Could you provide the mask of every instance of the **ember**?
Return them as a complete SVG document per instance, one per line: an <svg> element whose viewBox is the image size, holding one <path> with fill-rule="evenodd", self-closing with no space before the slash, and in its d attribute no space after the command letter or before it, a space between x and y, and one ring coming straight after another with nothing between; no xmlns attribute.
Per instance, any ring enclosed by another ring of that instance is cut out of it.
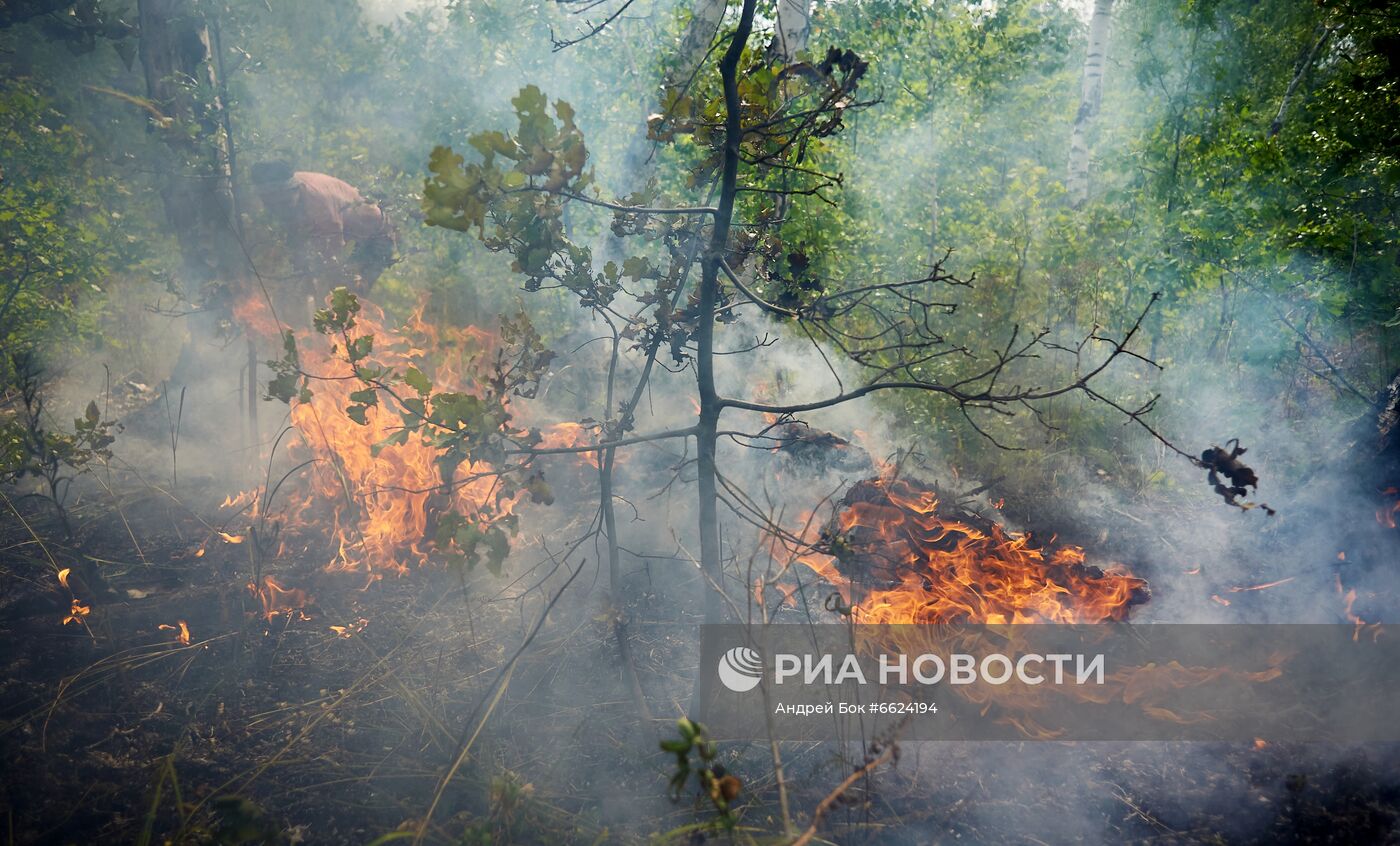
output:
<svg viewBox="0 0 1400 846"><path fill-rule="evenodd" d="M1094 623L1125 619L1133 606L1148 600L1146 581L1126 573L1106 572L1084 563L1084 550L1070 545L1051 550L1033 545L1029 535L1011 532L996 523L971 515L949 516L934 488L911 479L885 477L859 482L848 493L822 544L832 556L824 561L807 555L803 562L837 586L856 623L896 623L934 624L961 621L998 624L1017 623Z"/></svg>
<svg viewBox="0 0 1400 846"><path fill-rule="evenodd" d="M161 624L158 626L158 630L175 632L175 638L177 642L183 645L189 645L191 642L191 635L187 623L183 620L179 620L177 625Z"/></svg>
<svg viewBox="0 0 1400 846"><path fill-rule="evenodd" d="M1264 590L1279 586L1293 581L1295 577L1288 577L1282 579L1260 584L1245 586L1232 586L1228 591L1233 593Z"/></svg>
<svg viewBox="0 0 1400 846"><path fill-rule="evenodd" d="M362 617L345 625L332 625L328 628L340 638L350 638L364 630L368 623L368 619Z"/></svg>

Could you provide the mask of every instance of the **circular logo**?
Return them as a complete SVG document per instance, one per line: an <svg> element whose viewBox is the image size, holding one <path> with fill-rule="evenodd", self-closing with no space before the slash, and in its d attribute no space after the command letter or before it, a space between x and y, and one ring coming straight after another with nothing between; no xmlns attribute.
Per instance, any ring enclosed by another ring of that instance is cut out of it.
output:
<svg viewBox="0 0 1400 846"><path fill-rule="evenodd" d="M749 691L758 685L762 672L762 661L758 653L751 648L740 646L728 650L720 659L718 665L718 675L723 684L732 691L741 693Z"/></svg>

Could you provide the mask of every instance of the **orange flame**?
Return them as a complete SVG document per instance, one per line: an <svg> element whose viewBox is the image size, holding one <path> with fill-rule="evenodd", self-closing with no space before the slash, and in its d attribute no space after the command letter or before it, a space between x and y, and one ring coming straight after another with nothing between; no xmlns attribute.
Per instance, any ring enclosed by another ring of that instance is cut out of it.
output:
<svg viewBox="0 0 1400 846"><path fill-rule="evenodd" d="M1383 491L1384 496L1397 498L1391 503L1376 510L1377 521L1387 528L1394 529L1400 526L1400 488L1390 487Z"/></svg>
<svg viewBox="0 0 1400 846"><path fill-rule="evenodd" d="M1126 572L1108 572L1086 565L1084 550L1074 546L1051 548L1032 545L1030 537L973 514L958 519L940 511L939 496L930 486L889 475L854 485L821 541L827 555L802 554L797 558L837 587L842 602L828 601L828 607L849 615L856 624L925 624L911 627L866 629L864 635L888 650L892 638L906 655L930 650L922 641L961 637L956 624L1099 623L1126 619L1132 607L1146 599L1146 582ZM1213 719L1212 714L1180 708L1173 692L1223 679L1251 685L1279 677L1284 656L1275 655L1259 670L1188 666L1175 662L1117 669L1102 687L1045 688L981 686L958 690L956 694L987 714L1031 737L1052 738L1058 734L1037 722L1035 710L1057 697L1100 702L1121 702L1159 720L1188 724ZM755 599L763 601L771 584L761 579L754 583ZM974 633L965 649L973 654L981 648ZM1286 580L1238 589L1257 590L1284 584Z"/></svg>
<svg viewBox="0 0 1400 846"><path fill-rule="evenodd" d="M574 422L563 422L554 424L542 431L541 446L546 448L581 447L593 445L596 441L592 434L592 430ZM583 453L579 453L579 457L595 468L600 467L600 450Z"/></svg>
<svg viewBox="0 0 1400 846"><path fill-rule="evenodd" d="M307 593L300 589L286 587L271 576L263 576L261 585L252 582L248 584L249 591L260 600L263 616L269 621L280 615L286 614L289 619L293 617L302 620L310 619L303 610L311 601Z"/></svg>
<svg viewBox="0 0 1400 846"><path fill-rule="evenodd" d="M66 626L72 623L85 624L85 618L90 614L91 608L76 598L71 599L70 613L64 617L62 624Z"/></svg>
<svg viewBox="0 0 1400 846"><path fill-rule="evenodd" d="M358 620L344 625L332 625L328 628L340 638L350 638L364 630L368 623L367 618L359 618Z"/></svg>
<svg viewBox="0 0 1400 846"><path fill-rule="evenodd" d="M838 587L854 621L862 624L903 623L934 624L961 621L995 624L1040 623L1092 623L1125 619L1131 607L1146 598L1146 581L1126 573L1105 572L1084 564L1084 550L1070 545L1051 550L1032 545L1030 537L989 522L983 528L940 516L937 492L910 480L888 476L860 483L835 521L834 556L801 556L803 562ZM862 569L880 583L852 602L853 580L846 575Z"/></svg>
<svg viewBox="0 0 1400 846"><path fill-rule="evenodd" d="M249 489L227 496L219 507L222 508L241 508L256 501L258 493L257 489Z"/></svg>
<svg viewBox="0 0 1400 846"><path fill-rule="evenodd" d="M187 623L183 620L178 620L177 625L159 624L158 629L164 631L172 631L177 632L176 637L176 641L183 645L189 645L191 642L191 635Z"/></svg>
<svg viewBox="0 0 1400 846"><path fill-rule="evenodd" d="M331 353L331 340L301 328L294 330L303 371L332 378L311 381L311 399L292 402L290 418L302 441L292 447L297 460L312 460L305 485L282 494L287 526L331 533L333 554L326 569L368 572L373 580L385 573L400 574L429 560L437 516L452 510L485 527L512 514L516 498L501 496L490 465L468 462L457 467L451 480L444 479L439 450L422 437L411 436L403 443L386 443L403 431L401 408L369 407L363 426L346 416L351 393L366 387L358 379L348 378L348 365ZM436 390L468 393L489 370L497 341L491 333L469 327L444 338L417 313L400 329L387 328L382 311L364 300L352 336L374 335L374 350L365 365L401 373L412 367L430 373ZM271 317L260 295L246 297L234 311L246 330L268 344L280 344L280 325ZM226 501L229 507L245 503L248 491ZM433 367L425 359L427 349L435 351Z"/></svg>

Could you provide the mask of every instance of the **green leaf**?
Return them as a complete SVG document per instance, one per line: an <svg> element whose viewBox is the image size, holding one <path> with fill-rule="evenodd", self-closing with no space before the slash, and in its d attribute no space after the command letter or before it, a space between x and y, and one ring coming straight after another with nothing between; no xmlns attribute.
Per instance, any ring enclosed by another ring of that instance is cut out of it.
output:
<svg viewBox="0 0 1400 846"><path fill-rule="evenodd" d="M405 371L404 380L407 385L421 395L426 395L431 392L433 385L426 375L416 368L410 367Z"/></svg>
<svg viewBox="0 0 1400 846"><path fill-rule="evenodd" d="M297 396L297 375L293 372L281 372L268 382L266 397L270 399L275 399L287 404L291 402L293 396Z"/></svg>
<svg viewBox="0 0 1400 846"><path fill-rule="evenodd" d="M371 334L355 338L351 341L346 350L347 356L352 363L360 361L369 356L373 348L374 338Z"/></svg>
<svg viewBox="0 0 1400 846"><path fill-rule="evenodd" d="M406 443L408 438L408 431L404 429L400 429L372 446L371 451L372 456L377 457L383 449L392 446L400 446Z"/></svg>

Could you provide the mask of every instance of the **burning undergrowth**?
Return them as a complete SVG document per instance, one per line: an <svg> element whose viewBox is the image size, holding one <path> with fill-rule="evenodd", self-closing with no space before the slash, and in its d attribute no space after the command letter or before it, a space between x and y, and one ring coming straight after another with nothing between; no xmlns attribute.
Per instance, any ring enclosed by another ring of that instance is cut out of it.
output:
<svg viewBox="0 0 1400 846"><path fill-rule="evenodd" d="M55 708L51 743L114 756L127 773L120 784L80 754L62 760L116 802L142 801L124 785L154 790L146 762L173 749L182 787L208 808L207 790L225 783L256 802L286 830L304 830L308 840L359 841L415 823L463 729L482 732L475 760L516 764L519 748L550 748L549 761L510 775L482 762L463 776L437 834L516 819L542 818L555 807L601 809L598 820L550 822L579 829L576 840L538 835L533 842L593 842L604 828L621 833L627 821L668 813L654 766L635 764L637 742L593 744L578 737L628 737L635 728L610 631L584 601L561 603L545 631L582 634L538 644L513 670L508 690L490 685L520 640L519 623L535 620L559 580L499 602L457 603L457 576L442 571L435 530L439 514L452 507L494 526L519 513L522 532L548 533L566 520L567 507L524 516L528 492L497 501L490 485L447 493L437 450L415 438L390 444L397 419L385 405L368 408L363 425L345 415L358 385L328 378L291 404L281 463L265 488L227 495L224 514L285 527L277 536L229 525L207 537L208 554L186 562L239 572L226 601L186 592L153 596L149 613L111 601L94 603L89 619L95 631L141 631L167 659L145 672L123 718L146 729L129 747L75 698ZM1011 530L964 504L965 498L909 475L864 470L865 438L846 439L795 425L759 461L782 461L783 486L794 498L812 494L811 473L829 476L859 463L861 480L846 489L830 520L815 521L802 562L834 586L837 602L856 622L1098 622L1127 619L1147 597L1147 581L1119 567L1093 568L1082 549ZM879 800L916 815L935 801L952 810L936 822L968 838L993 841L1026 811L1011 804L995 822L988 816L1006 794L1027 795L1080 750L1100 772L1120 774L1129 791L1179 760L1155 749L1044 746L1050 752L1018 753L1017 765L990 764L946 743L937 778L914 762L880 780ZM499 339L479 331L443 338L417 318L395 330L367 306L360 330L377 338L371 359L380 366L420 369L444 390L473 391L495 357ZM1182 808L1162 810L1161 796L1181 796L1176 779L1142 802L1177 825L1199 825L1212 784L1252 799L1256 787L1242 773L1296 766L1275 746L1232 751L1229 765L1212 760ZM646 694L658 712L688 693L692 645L638 627L633 647ZM1086 807L1084 828L1152 835L1154 826L1138 818L1122 823L1123 802L1075 785L1032 806L1046 816L1061 802ZM839 777L798 757L789 773L794 805L812 808ZM591 504L566 478L586 479L597 472L583 456L561 456L547 470L560 498ZM299 332L303 369L329 377L346 372L327 339ZM658 564L656 591L644 593L646 609L688 609L692 584L667 583ZM726 747L724 763L761 797L765 766ZM541 428L541 445L568 446L597 436L586 423ZM471 579L492 595L517 574L546 583L519 554L503 580L478 571ZM1314 802L1329 782L1315 766L1311 784L1281 795ZM107 837L130 832L94 813L77 819ZM157 811L162 829L186 826L185 812L169 802ZM181 684L209 691L206 704L185 715ZM278 575L243 569L260 543ZM583 773L610 773L602 802ZM476 708L501 702L485 729L475 720ZM502 804L513 784L540 797ZM1038 778L1005 787L1027 762ZM317 802L353 807L329 816ZM152 590L147 583L116 581L117 587ZM76 621L62 632L87 638ZM367 593L354 589L368 579L380 581ZM57 777L45 776L44 788L59 791ZM254 678L230 670L244 661ZM194 669L164 674L179 661ZM458 467L457 483L476 471ZM524 420L530 403L512 408Z"/></svg>
<svg viewBox="0 0 1400 846"><path fill-rule="evenodd" d="M504 580L479 571L462 581L441 567L452 549L439 540L444 515L460 514L465 537L502 532L524 553L528 534L563 537L574 512L597 504L586 483L598 476L592 453L550 457L548 486L506 488L495 474L516 459L444 465L440 443L404 432L402 413L390 395L370 406L344 357L345 339L295 329L300 369L315 376L306 395L293 395L272 471L257 488L225 496L221 531L207 532L194 560L237 574L225 599L166 596L141 625L163 657L201 662L194 678L218 693L197 717L197 730L228 747L194 750L219 765L179 764L191 785L233 784L294 827L314 819L313 836L346 839L415 824L463 730L482 733L476 760L514 761L518 749L549 747L550 761L516 780L546 798L525 808L597 806L599 799L577 772L617 771L619 800L604 799L604 821L619 832L650 796L664 804L654 768L635 764L636 741L609 746L618 760L578 737L635 733L634 692L623 680L614 631L583 591L592 571L584 572L568 602L547 606L568 569L531 568L528 554L512 554ZM1093 567L1082 548L1014 530L975 510L967 498L891 468L871 469L880 444L856 430L864 421L836 422L837 435L783 417L746 454L766 481L780 464L780 489L789 501L815 498L814 479L863 478L844 489L832 516L791 538L803 564L833 586L826 607L857 623L1094 623L1127 620L1148 597L1149 574L1162 607L1170 607L1170 580L1148 555L1127 555L1136 567ZM435 392L483 397L505 344L499 334L478 329L443 333L416 314L398 329L366 303L349 338L374 336L365 364L431 379ZM696 612L693 586L683 551L634 560L633 651L644 697L657 714L685 698L696 669L690 643L646 630L650 619L674 620ZM281 796L292 781L335 786L298 795L338 797L348 772L362 811L329 829L314 809ZM881 800L919 809L936 793L917 764L881 781ZM139 628L114 601L85 604L65 633ZM789 771L795 804L811 807L833 774L801 761ZM596 424L538 424L540 447L582 446L600 435ZM454 790L495 798L515 782L482 763ZM82 723L80 709L64 707L62 726L74 749L103 743L100 725ZM727 748L725 761L760 802L765 767ZM659 487L672 475L635 459L622 477L627 495L644 485ZM524 624L547 617L546 637L516 665L505 660L520 646ZM232 694L222 687L234 660L248 661L258 675L255 686ZM685 543L690 514L661 514L637 497L652 526L682 526L675 548ZM163 755L177 743L179 725L159 719L148 746ZM676 536L643 538L642 520L626 528L639 550L668 552ZM508 426L529 430L542 403L510 402ZM177 697L161 688L133 705L133 721ZM245 760L275 763L261 783L243 784ZM989 775L967 762L947 780L960 785ZM968 702L1015 719L1017 702ZM1076 528L1039 502L1039 521ZM525 514L531 500L554 498L560 507ZM1282 753L1263 747L1239 752L1245 762ZM481 593L459 606L457 587L468 583ZM263 334L262 352L279 342L273 321ZM476 709L501 706L483 730ZM403 783L384 788L384 760ZM948 829L979 833L962 817ZM1107 553L1108 543L1088 540L1086 546ZM654 818L669 809L644 806ZM1156 679L1127 679L1121 688Z"/></svg>
<svg viewBox="0 0 1400 846"><path fill-rule="evenodd" d="M801 555L798 559L837 588L839 600L829 602L861 624L900 623L934 624L958 621L997 624L1044 623L1094 623L1125 620L1133 607L1149 600L1147 582L1117 567L1108 571L1086 563L1084 549L1070 545L1038 545L1030 534L1012 531L990 519L956 507L932 484L888 474L855 483L846 493L835 514L810 545L817 553Z"/></svg>
<svg viewBox="0 0 1400 846"><path fill-rule="evenodd" d="M340 334L282 327L262 300L249 296L237 309L239 319L264 348L275 339L295 358L301 389L294 389L287 370L281 370L283 398L289 402L288 427L273 445L274 451L286 440L285 456L272 456L269 466L287 467L280 479L269 475L262 493L250 491L231 498L224 504L244 508L249 517L266 520L273 509L283 534L329 538L325 570L362 573L372 581L438 560L483 561L498 572L518 530L517 510L523 503L552 504L554 496L542 472L495 444L475 452L491 454L493 460L473 458L452 449L454 435L474 426L511 432L533 447L569 447L585 444L590 430L578 423L558 423L536 428L518 427L512 394L529 396L515 384L508 384L506 342L499 333L471 326L444 332L424 318L421 308L400 327L390 327L382 311L368 302L353 300L353 318ZM591 460L586 452L569 460L579 464ZM391 375L400 380L396 390L385 381Z"/></svg>

